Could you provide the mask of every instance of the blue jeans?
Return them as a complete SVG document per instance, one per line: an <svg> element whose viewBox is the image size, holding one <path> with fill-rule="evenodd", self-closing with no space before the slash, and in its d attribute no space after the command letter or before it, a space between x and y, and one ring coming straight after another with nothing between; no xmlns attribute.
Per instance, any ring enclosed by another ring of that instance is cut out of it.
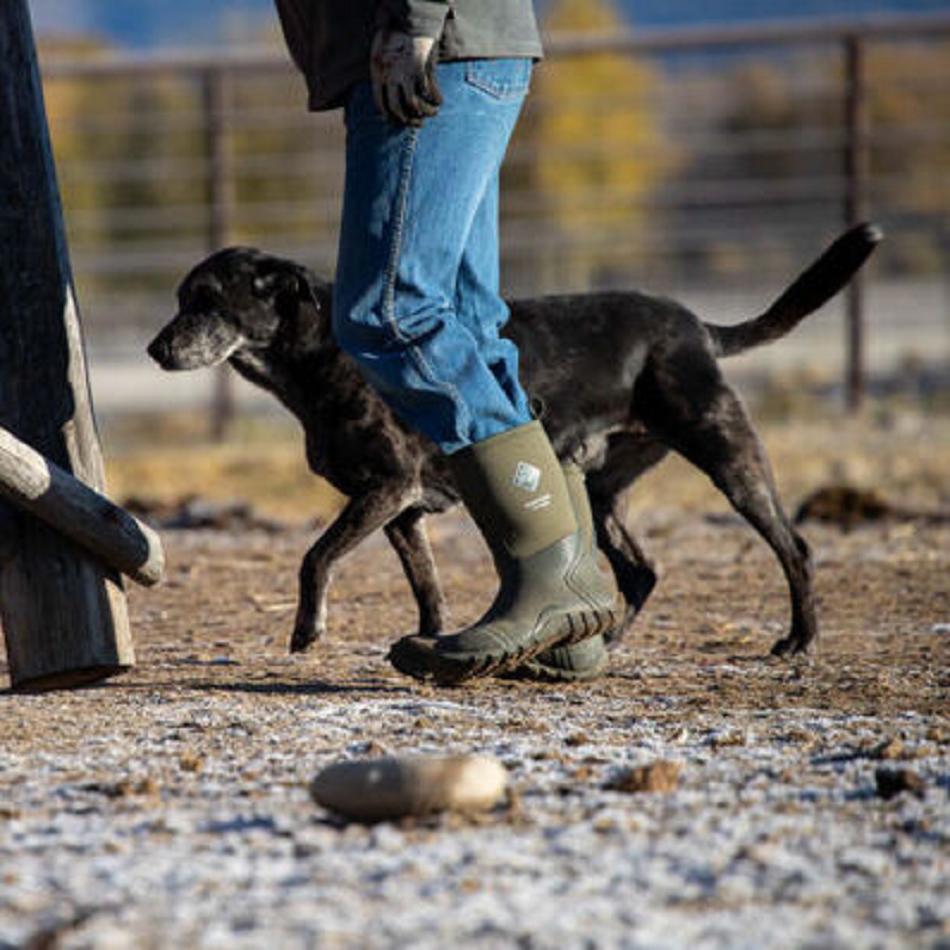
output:
<svg viewBox="0 0 950 950"><path fill-rule="evenodd" d="M508 318L508 308L499 295L498 192L500 166L528 87L532 65L530 59L468 60L437 65L437 77L445 101L438 114L418 128L397 128L377 112L368 82L355 86L346 104L346 179L333 309L335 338L395 413L449 454L531 420L528 400L518 381L518 350L498 333Z"/></svg>

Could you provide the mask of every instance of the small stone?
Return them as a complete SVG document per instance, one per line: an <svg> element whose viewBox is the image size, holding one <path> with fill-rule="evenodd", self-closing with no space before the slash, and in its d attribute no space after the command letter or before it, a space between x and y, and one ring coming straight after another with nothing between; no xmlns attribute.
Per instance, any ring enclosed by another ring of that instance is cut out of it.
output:
<svg viewBox="0 0 950 950"><path fill-rule="evenodd" d="M747 743L747 737L745 733L737 730L728 730L730 731L717 732L712 734L709 739L709 745L714 749L733 746L745 746Z"/></svg>
<svg viewBox="0 0 950 950"><path fill-rule="evenodd" d="M779 737L790 744L796 744L809 745L814 743L815 739L814 735L806 729L792 726Z"/></svg>
<svg viewBox="0 0 950 950"><path fill-rule="evenodd" d="M580 732L576 732L565 737L563 741L565 746L572 747L576 747L588 744L590 741L589 737L586 733Z"/></svg>
<svg viewBox="0 0 950 950"><path fill-rule="evenodd" d="M658 760L648 765L624 770L603 787L607 790L620 791L629 793L652 792L668 793L677 790L682 766L677 762L666 760Z"/></svg>
<svg viewBox="0 0 950 950"><path fill-rule="evenodd" d="M903 743L899 738L892 737L871 748L870 757L875 759L889 761L910 757Z"/></svg>
<svg viewBox="0 0 950 950"><path fill-rule="evenodd" d="M925 735L925 738L930 741L940 744L946 744L948 740L947 734L943 727L939 725L931 725L928 729Z"/></svg>
<svg viewBox="0 0 950 950"><path fill-rule="evenodd" d="M613 834L618 831L619 827L616 820L609 817L603 816L594 820L592 824L592 829L597 833L603 835Z"/></svg>
<svg viewBox="0 0 950 950"><path fill-rule="evenodd" d="M381 743L375 739L369 739L359 745L356 751L362 756L369 757L383 757L389 754L389 750Z"/></svg>
<svg viewBox="0 0 950 950"><path fill-rule="evenodd" d="M898 769L878 768L875 773L876 786L878 795L885 800L890 800L906 790L919 798L923 798L926 790L926 783L916 772L910 769Z"/></svg>
<svg viewBox="0 0 950 950"><path fill-rule="evenodd" d="M150 776L146 776L134 785L134 794L144 796L153 797L158 795L160 790L160 786L158 782Z"/></svg>
<svg viewBox="0 0 950 950"><path fill-rule="evenodd" d="M187 751L180 754L178 761L180 767L183 771L195 773L199 772L203 769L205 762L204 756L192 751Z"/></svg>

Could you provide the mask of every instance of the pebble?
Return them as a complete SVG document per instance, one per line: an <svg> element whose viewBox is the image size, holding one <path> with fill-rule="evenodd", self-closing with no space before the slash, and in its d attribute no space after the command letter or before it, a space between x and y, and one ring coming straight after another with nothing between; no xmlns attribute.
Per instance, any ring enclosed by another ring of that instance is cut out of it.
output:
<svg viewBox="0 0 950 950"><path fill-rule="evenodd" d="M890 800L906 790L919 798L923 798L926 790L926 783L915 771L906 768L900 769L878 768L875 773L875 778L878 796L886 800Z"/></svg>
<svg viewBox="0 0 950 950"><path fill-rule="evenodd" d="M659 760L647 765L623 770L605 785L605 789L630 793L651 792L669 793L675 791L679 784L681 767L678 762L666 760Z"/></svg>

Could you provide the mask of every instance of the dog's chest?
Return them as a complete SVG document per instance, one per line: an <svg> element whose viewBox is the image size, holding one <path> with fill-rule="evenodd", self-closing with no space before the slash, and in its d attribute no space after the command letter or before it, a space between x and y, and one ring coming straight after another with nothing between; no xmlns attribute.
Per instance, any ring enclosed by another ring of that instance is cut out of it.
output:
<svg viewBox="0 0 950 950"><path fill-rule="evenodd" d="M394 482L409 483L418 477L419 457L425 452L415 443L419 441L398 424L386 406L372 393L357 390L347 399L339 392L311 402L301 420L305 428L307 461L312 471L326 479L342 493L353 495Z"/></svg>

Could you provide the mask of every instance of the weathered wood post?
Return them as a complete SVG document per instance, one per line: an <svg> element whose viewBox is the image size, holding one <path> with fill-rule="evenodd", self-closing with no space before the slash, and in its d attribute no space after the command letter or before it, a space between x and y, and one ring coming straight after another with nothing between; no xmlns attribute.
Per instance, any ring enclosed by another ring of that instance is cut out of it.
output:
<svg viewBox="0 0 950 950"><path fill-rule="evenodd" d="M0 424L50 460L95 489L104 486L103 464L91 406L85 360L27 0L4 0L0 5ZM103 679L132 666L134 659L125 598L119 575L38 520L0 504L0 531L5 537L0 549L0 612L13 687L48 690Z"/></svg>

